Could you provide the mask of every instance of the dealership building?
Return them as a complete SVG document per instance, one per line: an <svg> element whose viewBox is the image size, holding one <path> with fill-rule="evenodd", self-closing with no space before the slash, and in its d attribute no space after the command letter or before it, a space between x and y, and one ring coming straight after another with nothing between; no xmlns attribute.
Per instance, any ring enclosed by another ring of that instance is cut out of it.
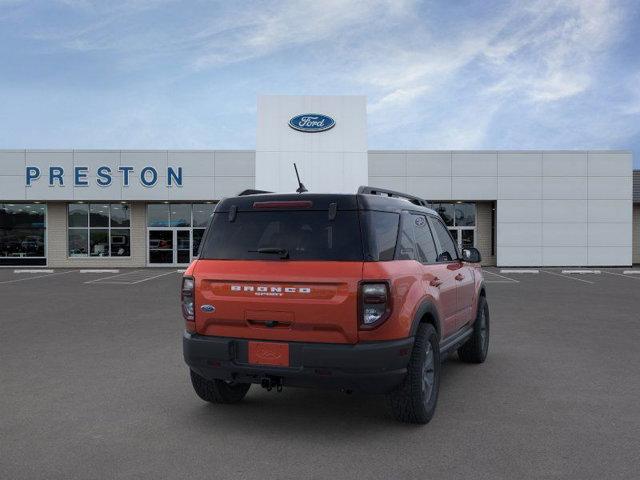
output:
<svg viewBox="0 0 640 480"><path fill-rule="evenodd" d="M0 150L0 266L97 267L183 266L196 256L201 237L218 200L249 188L290 193L298 187L292 163L296 162L303 181L311 192L354 193L361 184L408 193L426 199L442 216L460 246L471 245L480 249L484 264L503 266L629 266L640 261L640 171L633 171L632 153L625 151L474 151L368 150L365 96L262 96L258 98L256 150Z"/></svg>

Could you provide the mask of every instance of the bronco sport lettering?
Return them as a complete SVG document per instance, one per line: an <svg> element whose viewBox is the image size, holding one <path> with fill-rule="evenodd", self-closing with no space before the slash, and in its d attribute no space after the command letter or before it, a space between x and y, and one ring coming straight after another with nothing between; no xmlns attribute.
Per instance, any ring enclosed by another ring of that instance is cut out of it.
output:
<svg viewBox="0 0 640 480"><path fill-rule="evenodd" d="M242 291L247 292L266 293L281 294L282 292L287 293L311 293L311 289L304 287L299 288L293 287L277 287L273 286L269 287L265 286L257 286L247 285L243 286L239 285L231 285L231 291Z"/></svg>
<svg viewBox="0 0 640 480"><path fill-rule="evenodd" d="M195 393L205 401L216 403L240 402L254 383L269 389L287 387L321 387L386 395L393 415L402 422L427 423L435 412L442 370L441 359L454 350L463 362L484 363L489 343L489 312L478 250L469 247L459 251L441 218L419 198L387 190L361 186L357 194L253 194L224 199L217 205L201 243L201 252L184 274L181 292L182 311L185 321L183 349Z"/></svg>

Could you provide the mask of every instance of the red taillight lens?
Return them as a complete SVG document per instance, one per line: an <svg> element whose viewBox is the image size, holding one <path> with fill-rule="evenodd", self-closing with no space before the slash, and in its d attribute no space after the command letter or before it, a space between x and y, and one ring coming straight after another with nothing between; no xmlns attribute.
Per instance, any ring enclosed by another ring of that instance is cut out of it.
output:
<svg viewBox="0 0 640 480"><path fill-rule="evenodd" d="M381 283L362 283L360 287L360 328L367 329L374 328L386 320L391 312L391 300L388 283Z"/></svg>
<svg viewBox="0 0 640 480"><path fill-rule="evenodd" d="M194 291L195 281L193 277L185 276L182 281L181 295L181 299L182 311L185 320L190 321L194 321Z"/></svg>

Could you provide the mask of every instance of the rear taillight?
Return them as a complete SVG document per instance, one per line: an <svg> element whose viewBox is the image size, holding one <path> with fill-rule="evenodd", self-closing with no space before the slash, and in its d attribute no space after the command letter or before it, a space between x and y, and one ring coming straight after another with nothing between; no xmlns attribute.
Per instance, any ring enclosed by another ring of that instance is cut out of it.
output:
<svg viewBox="0 0 640 480"><path fill-rule="evenodd" d="M185 320L190 321L194 321L194 287L195 281L193 277L185 276L182 281L181 296L182 312Z"/></svg>
<svg viewBox="0 0 640 480"><path fill-rule="evenodd" d="M361 283L360 288L360 328L365 329L375 328L387 319L391 311L391 298L388 283L381 282L377 283Z"/></svg>

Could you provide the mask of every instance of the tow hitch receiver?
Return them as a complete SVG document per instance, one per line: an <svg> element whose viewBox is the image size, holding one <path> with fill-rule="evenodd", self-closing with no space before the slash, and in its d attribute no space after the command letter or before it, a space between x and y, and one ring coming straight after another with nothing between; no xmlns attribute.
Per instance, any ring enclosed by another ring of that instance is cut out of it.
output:
<svg viewBox="0 0 640 480"><path fill-rule="evenodd" d="M268 376L261 379L261 386L270 392L275 386L277 392L281 392L283 387L282 377L279 377Z"/></svg>

